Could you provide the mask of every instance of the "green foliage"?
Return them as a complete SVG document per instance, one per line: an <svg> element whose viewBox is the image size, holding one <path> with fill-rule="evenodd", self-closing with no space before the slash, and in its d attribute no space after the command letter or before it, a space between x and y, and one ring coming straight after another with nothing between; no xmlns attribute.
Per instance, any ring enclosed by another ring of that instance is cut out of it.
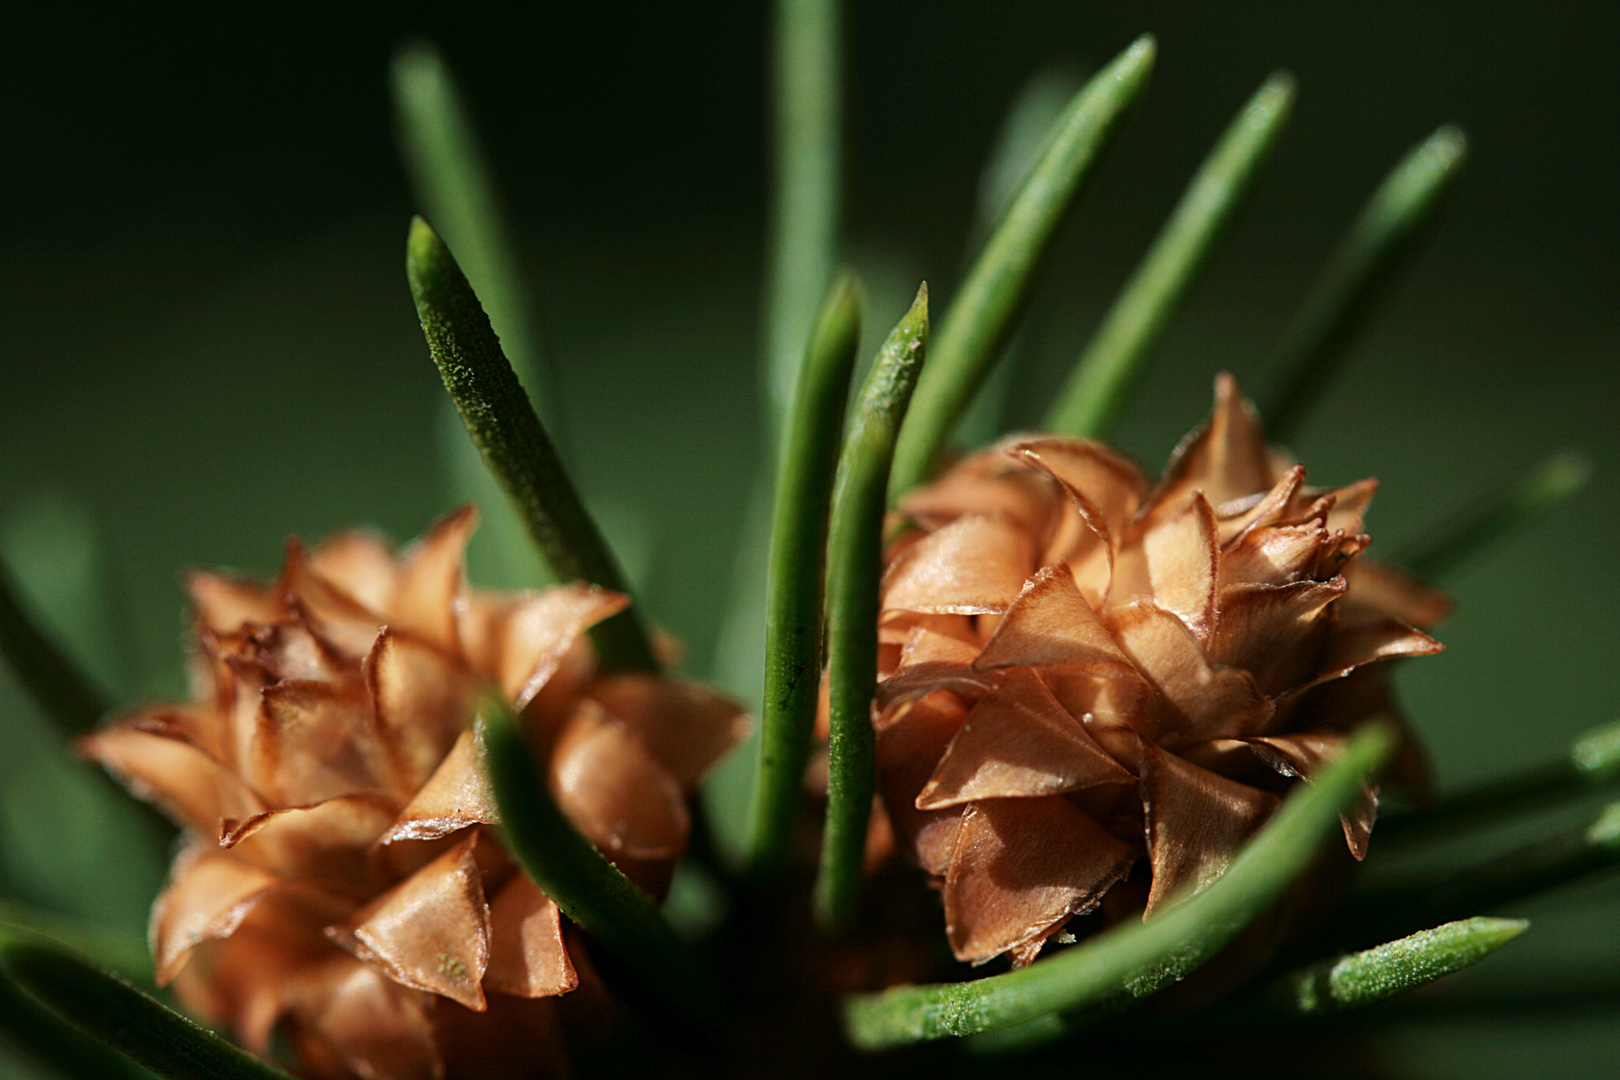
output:
<svg viewBox="0 0 1620 1080"><path fill-rule="evenodd" d="M773 528L766 628L766 672L756 785L752 807L751 855L754 873L767 877L777 875L786 861L802 801L804 771L810 756L824 654L822 637L825 565L831 492L837 464L838 441L827 436L842 429L859 336L860 300L855 282L845 278L834 284L825 301L800 372L780 457Z"/></svg>
<svg viewBox="0 0 1620 1080"><path fill-rule="evenodd" d="M92 730L109 708L102 691L94 685L87 674L43 627L33 613L28 610L8 567L0 560L0 653L48 718L66 735L75 736Z"/></svg>
<svg viewBox="0 0 1620 1080"><path fill-rule="evenodd" d="M815 900L818 919L826 929L847 929L857 916L870 809L875 787L873 734L869 712L877 671L878 584L881 575L884 509L896 439L923 366L929 338L928 293L924 283L910 309L894 327L875 360L860 393L839 460L832 501L827 554L827 642L829 697L829 775L828 802Z"/></svg>
<svg viewBox="0 0 1620 1080"><path fill-rule="evenodd" d="M1021 187L941 320L932 361L919 382L915 402L897 445L890 489L892 498L929 479L952 431L1005 344L1029 297L1032 280L1057 228L1097 168L1147 84L1155 56L1154 39L1144 35L1086 84L1055 125L1040 161Z"/></svg>
<svg viewBox="0 0 1620 1080"><path fill-rule="evenodd" d="M1514 473L1397 552L1393 559L1420 577L1432 580L1444 579L1510 533L1537 520L1580 493L1590 476L1591 464L1583 453L1563 450Z"/></svg>
<svg viewBox="0 0 1620 1080"><path fill-rule="evenodd" d="M1297 1015L1317 1015L1375 1003L1478 963L1523 932L1530 925L1524 920L1477 917L1441 925L1364 951L1315 964L1285 976L1270 987L1267 996L1276 1010Z"/></svg>
<svg viewBox="0 0 1620 1080"><path fill-rule="evenodd" d="M1127 405L1149 359L1174 314L1254 184L1291 111L1294 89L1291 76L1274 74L1245 105L1197 173L1154 244L1106 316L1042 425L1046 431L1104 440L1109 438Z"/></svg>
<svg viewBox="0 0 1620 1080"><path fill-rule="evenodd" d="M1395 273L1427 231L1466 160L1467 140L1459 129L1445 125L1401 160L1363 207L1274 350L1266 368L1277 373L1276 390L1261 404L1269 436L1286 444L1326 385Z"/></svg>
<svg viewBox="0 0 1620 1080"><path fill-rule="evenodd" d="M773 67L774 145L774 187L765 302L765 371L768 411L775 425L781 424L798 381L801 358L815 324L817 304L832 276L839 218L840 144L839 4L834 0L781 0L775 6L775 52Z"/></svg>
<svg viewBox="0 0 1620 1080"><path fill-rule="evenodd" d="M475 294L450 252L428 224L418 217L413 222L408 248L407 274L430 351L474 443L522 516L531 537L559 580L583 580L623 594L630 592L616 562L574 488L507 359ZM634 605L592 629L601 664L607 669L656 670L658 665Z"/></svg>
<svg viewBox="0 0 1620 1080"><path fill-rule="evenodd" d="M46 1061L78 1076L133 1078L144 1074L127 1063L130 1057L166 1080L290 1080L288 1074L258 1059L145 994L126 981L88 963L55 944L24 931L0 928L0 1014L12 1035ZM90 1034L128 1058L99 1052L95 1046L72 1042L63 1023Z"/></svg>

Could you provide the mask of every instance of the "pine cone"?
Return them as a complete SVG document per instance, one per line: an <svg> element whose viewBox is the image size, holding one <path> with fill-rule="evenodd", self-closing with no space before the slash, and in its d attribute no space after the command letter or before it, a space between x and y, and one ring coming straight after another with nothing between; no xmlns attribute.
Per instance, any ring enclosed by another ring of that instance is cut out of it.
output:
<svg viewBox="0 0 1620 1080"><path fill-rule="evenodd" d="M268 1055L273 1033L284 1033L308 1076L383 1078L546 1075L563 1067L553 997L575 989L588 971L555 904L508 858L488 825L498 822L472 717L478 694L493 684L516 709L564 810L596 845L642 886L660 892L691 830L686 798L702 772L742 734L738 707L703 688L659 676L597 673L585 630L626 606L622 596L580 583L522 595L469 592L463 587L463 552L477 517L470 507L445 519L396 559L378 539L356 531L307 551L292 540L280 578L267 584L196 572L187 583L197 614L193 702L147 708L84 739L80 748L170 815L188 834L150 923L157 974L197 1015L232 1028L256 1052ZM490 1044L526 1051L487 1054Z"/></svg>
<svg viewBox="0 0 1620 1080"><path fill-rule="evenodd" d="M1348 730L1378 714L1400 721L1381 660L1441 650L1425 632L1449 610L1446 598L1360 556L1370 539L1361 531L1374 480L1327 490L1304 487L1304 469L1266 446L1254 409L1223 374L1210 420L1178 447L1163 478L1151 487L1133 463L1094 441L1018 436L963 460L899 506L909 529L890 547L883 586L880 679L874 706L880 788L903 845L942 886L949 941L958 959L978 964L1004 954L1023 965L1074 918L1103 905L1106 920L1140 910L1145 917L1209 884L1275 810L1287 789L1339 753ZM1366 851L1378 800L1372 789L1343 820L1347 846L1358 860ZM1408 737L1393 777L1420 792L1427 776L1420 748ZM1145 891L1125 878L1143 857L1149 870Z"/></svg>

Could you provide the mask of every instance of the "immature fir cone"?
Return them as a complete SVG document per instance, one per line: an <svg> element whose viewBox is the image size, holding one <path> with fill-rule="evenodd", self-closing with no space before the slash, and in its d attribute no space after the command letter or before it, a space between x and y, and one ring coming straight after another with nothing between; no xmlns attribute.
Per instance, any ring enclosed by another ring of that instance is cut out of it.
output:
<svg viewBox="0 0 1620 1080"><path fill-rule="evenodd" d="M625 607L625 597L581 584L522 594L479 593L463 587L463 551L476 519L470 507L446 518L397 558L371 534L345 533L308 551L292 540L280 578L267 584L196 572L187 583L197 613L194 702L147 708L85 739L81 748L171 815L188 833L150 924L157 978L206 1020L229 1026L259 1054L281 1033L311 1077L387 1079L548 1075L559 1067L567 1034L558 1028L555 997L579 986L583 957L565 944L574 935L551 900L515 867L487 826L497 821L470 718L481 689L494 685L519 712L564 810L595 844L641 885L659 892L686 845L690 824L685 798L700 775L739 735L743 721L736 706L702 688L660 676L597 674L585 630Z"/></svg>
<svg viewBox="0 0 1620 1080"><path fill-rule="evenodd" d="M874 706L880 786L891 819L916 862L941 881L948 936L957 958L977 964L1003 954L1025 964L1076 915L1095 909L1111 891L1109 917L1144 904L1138 889L1115 889L1144 857L1149 872L1145 914L1209 884L1276 808L1287 788L1339 753L1348 730L1378 714L1399 721L1382 660L1441 649L1426 633L1448 610L1445 598L1363 558L1362 519L1376 483L1370 480L1327 491L1304 487L1304 470L1267 448L1254 409L1223 374L1210 420L1178 447L1163 478L1151 487L1134 465L1099 443L1057 437L1018 437L967 458L900 504L910 528L888 552L882 604L880 681ZM1364 856L1378 800L1372 789L1342 823L1351 854ZM1421 790L1425 775L1421 751L1407 738L1393 778Z"/></svg>

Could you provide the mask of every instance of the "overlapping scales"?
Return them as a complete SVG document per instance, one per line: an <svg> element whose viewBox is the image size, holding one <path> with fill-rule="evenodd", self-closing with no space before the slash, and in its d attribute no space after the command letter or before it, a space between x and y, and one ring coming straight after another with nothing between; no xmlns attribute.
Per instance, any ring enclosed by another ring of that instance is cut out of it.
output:
<svg viewBox="0 0 1620 1080"><path fill-rule="evenodd" d="M1139 866L1146 875L1146 916L1208 885L1278 806L1287 789L1333 759L1356 724L1392 710L1385 660L1440 650L1427 632L1449 609L1444 597L1366 559L1363 521L1375 482L1324 490L1306 486L1305 470L1266 445L1256 413L1229 376L1222 375L1210 419L1185 439L1155 485L1118 453L1092 442L1054 437L1015 437L965 459L899 506L908 528L892 547L883 587L881 679L874 705L880 785L896 831L917 862L941 883L949 941L960 960L979 963L1004 954L1021 963ZM1343 821L1347 847L1358 859L1365 854L1378 796L1370 789ZM1420 769L1408 767L1402 780L1420 785ZM1403 759L1422 761L1410 739Z"/></svg>

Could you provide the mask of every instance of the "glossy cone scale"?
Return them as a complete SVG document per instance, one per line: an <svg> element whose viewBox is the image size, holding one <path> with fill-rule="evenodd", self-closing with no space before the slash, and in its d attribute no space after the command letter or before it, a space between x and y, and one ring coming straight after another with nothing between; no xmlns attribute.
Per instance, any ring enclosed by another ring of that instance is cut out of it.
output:
<svg viewBox="0 0 1620 1080"><path fill-rule="evenodd" d="M1441 649L1424 631L1447 613L1445 598L1365 559L1363 521L1373 482L1326 490L1306 487L1303 470L1267 447L1254 412L1229 376L1220 377L1209 422L1185 440L1156 485L1119 454L1095 442L1052 437L1015 437L964 460L899 503L904 530L887 554L880 629L882 676L875 703L879 789L912 857L942 885L948 936L958 959L978 963L1005 954L1025 964L1074 917L1104 906L1105 921L1156 911L1209 885L1274 811L1288 788L1340 754L1347 733L1366 720L1395 711L1382 661ZM1348 849L1364 856L1378 801L1370 789L1342 821ZM1416 789L1425 783L1421 752L1408 740L1393 766L1394 779Z"/></svg>
<svg viewBox="0 0 1620 1080"><path fill-rule="evenodd" d="M292 541L280 578L267 584L196 572L188 584L197 611L194 702L148 708L84 739L80 748L161 806L188 834L151 922L157 974L195 1014L229 1027L255 1052L268 1053L272 1032L284 1031L309 1076L407 1078L465 1074L479 1042L512 1040L514 1076L559 1063L566 1048L553 1001L590 977L554 903L512 864L489 827L498 821L472 717L480 691L492 684L517 713L526 736L546 754L551 788L574 824L641 886L658 893L685 849L691 825L685 799L701 772L741 734L736 706L698 687L655 675L598 675L585 631L625 606L622 596L581 584L530 593L493 595L466 588L461 557L476 516L465 509L445 519L398 557L368 533L343 534L308 551Z"/></svg>

